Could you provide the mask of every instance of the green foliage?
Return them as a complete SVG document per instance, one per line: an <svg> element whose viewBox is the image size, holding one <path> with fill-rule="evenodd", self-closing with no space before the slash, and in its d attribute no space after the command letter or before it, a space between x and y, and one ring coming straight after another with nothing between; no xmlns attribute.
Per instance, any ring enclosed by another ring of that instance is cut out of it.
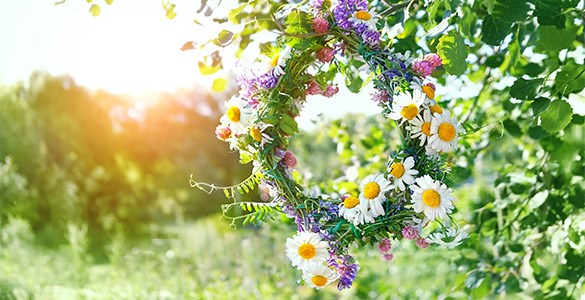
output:
<svg viewBox="0 0 585 300"><path fill-rule="evenodd" d="M457 31L452 31L447 35L442 36L439 40L439 44L437 47L438 53L441 57L443 61L443 65L448 72L453 75L460 75L464 74L467 69L467 65L466 60L468 53L467 47L464 39Z"/></svg>

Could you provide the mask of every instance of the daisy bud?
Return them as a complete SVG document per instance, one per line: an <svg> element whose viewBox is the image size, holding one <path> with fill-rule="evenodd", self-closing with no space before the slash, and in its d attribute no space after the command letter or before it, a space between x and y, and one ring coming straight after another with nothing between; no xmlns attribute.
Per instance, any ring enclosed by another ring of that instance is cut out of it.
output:
<svg viewBox="0 0 585 300"><path fill-rule="evenodd" d="M320 61L324 63L327 63L333 60L334 56L334 51L333 49L328 47L324 47L316 52L316 58Z"/></svg>
<svg viewBox="0 0 585 300"><path fill-rule="evenodd" d="M415 72L424 77L429 76L431 73L433 68L432 68L430 63L427 61L423 61L425 60L421 61L415 62L412 68L414 72Z"/></svg>
<svg viewBox="0 0 585 300"><path fill-rule="evenodd" d="M434 84L430 83L428 83L422 86L422 90L429 99L433 100L435 96L435 88Z"/></svg>
<svg viewBox="0 0 585 300"><path fill-rule="evenodd" d="M314 19L312 24L312 28L315 32L320 34L322 33L326 33L329 29L329 24L327 20L322 17L318 17Z"/></svg>

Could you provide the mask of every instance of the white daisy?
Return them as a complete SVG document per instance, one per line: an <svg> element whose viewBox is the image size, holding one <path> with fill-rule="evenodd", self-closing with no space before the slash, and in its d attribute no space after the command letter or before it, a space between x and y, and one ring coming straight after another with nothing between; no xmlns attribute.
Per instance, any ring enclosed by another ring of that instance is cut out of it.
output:
<svg viewBox="0 0 585 300"><path fill-rule="evenodd" d="M411 156L406 158L403 162L396 162L392 164L389 168L389 173L394 179L394 183L402 192L406 189L405 185L411 185L415 183L415 178L413 177L419 174L418 170L413 169L414 165L414 158Z"/></svg>
<svg viewBox="0 0 585 300"><path fill-rule="evenodd" d="M450 118L450 112L445 110L446 111L442 114L435 113L432 118L431 127L431 135L429 139L428 143L430 147L438 151L447 152L451 151L457 147L458 137L458 133L462 131L462 130L455 117Z"/></svg>
<svg viewBox="0 0 585 300"><path fill-rule="evenodd" d="M343 197L343 201L340 205L339 212L339 216L340 216L351 222L353 222L355 216L359 209L360 200L357 197L350 195Z"/></svg>
<svg viewBox="0 0 585 300"><path fill-rule="evenodd" d="M409 123L411 124L410 128L411 134L411 138L414 139L418 138L420 140L420 144L421 148L431 135L430 131L431 127L432 116L431 115L431 111L427 109L424 109L422 114L419 115Z"/></svg>
<svg viewBox="0 0 585 300"><path fill-rule="evenodd" d="M437 180L432 179L429 175L425 175L416 179L416 185L409 186L413 192L412 198L413 208L416 213L423 212L426 217L430 220L434 220L437 218L444 218L451 212L454 207L452 203L453 199L452 195L453 191L444 184Z"/></svg>
<svg viewBox="0 0 585 300"><path fill-rule="evenodd" d="M330 284L339 278L339 273L331 268L326 266L322 264L313 264L303 271L303 279L308 286L315 288L318 290Z"/></svg>
<svg viewBox="0 0 585 300"><path fill-rule="evenodd" d="M353 220L351 221L355 227L356 226L361 225L366 223L370 223L374 222L374 216L372 215L372 211L371 209L364 212L361 210L357 210L354 216L353 215Z"/></svg>
<svg viewBox="0 0 585 300"><path fill-rule="evenodd" d="M414 119L419 113L420 106L422 105L426 97L423 92L419 89L413 89L412 94L408 92L402 93L395 96L393 102L392 107L392 111L389 115L390 118L394 120L401 120L400 124L404 123L404 121L410 121Z"/></svg>
<svg viewBox="0 0 585 300"><path fill-rule="evenodd" d="M268 71L272 73L275 77L279 77L285 73L284 68L286 66L286 62L291 56L291 52L292 48L291 47L287 45L286 47L279 52L274 55L271 60L270 63Z"/></svg>
<svg viewBox="0 0 585 300"><path fill-rule="evenodd" d="M365 218L368 213L374 218L385 213L382 203L387 198L383 195L388 191L395 187L390 182L386 180L382 174L368 175L361 183L361 192L359 196L360 204L360 209Z"/></svg>
<svg viewBox="0 0 585 300"><path fill-rule="evenodd" d="M459 229L460 228L455 228L451 227L444 232L437 232L432 234L428 237L429 242L437 244L447 248L452 248L456 247L462 243L464 239L468 238L468 233Z"/></svg>
<svg viewBox="0 0 585 300"><path fill-rule="evenodd" d="M233 98L226 102L227 111L225 115L220 118L221 123L229 126L231 130L234 135L239 135L247 133L247 127L251 117L252 117L252 109L248 106L246 101L237 98Z"/></svg>
<svg viewBox="0 0 585 300"><path fill-rule="evenodd" d="M260 123L253 124L250 128L250 135L255 141L260 143L260 148L263 148L266 143L270 143L273 142L273 138L271 136L264 132L267 128L273 126L272 124L267 124L263 122L258 122Z"/></svg>
<svg viewBox="0 0 585 300"><path fill-rule="evenodd" d="M365 24L374 29L376 28L376 26L378 15L372 10L358 10L353 13L349 20L351 22L355 25L360 24Z"/></svg>
<svg viewBox="0 0 585 300"><path fill-rule="evenodd" d="M287 256L291 261L292 266L295 266L299 269L307 269L312 264L317 264L326 261L329 256L327 248L327 243L321 239L317 233L310 232L304 231L306 232L299 232L292 238L287 238L285 250Z"/></svg>

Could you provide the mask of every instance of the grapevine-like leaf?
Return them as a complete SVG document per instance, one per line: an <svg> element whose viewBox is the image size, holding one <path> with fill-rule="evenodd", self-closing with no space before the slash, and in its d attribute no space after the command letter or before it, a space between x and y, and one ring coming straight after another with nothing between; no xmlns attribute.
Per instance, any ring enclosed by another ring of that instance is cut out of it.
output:
<svg viewBox="0 0 585 300"><path fill-rule="evenodd" d="M464 39L459 33L455 31L451 31L449 34L444 36L439 39L439 45L437 46L438 52L443 62L444 67L450 74L455 75L460 75L464 74L467 69L467 65L466 60L468 53L467 46L464 41Z"/></svg>
<svg viewBox="0 0 585 300"><path fill-rule="evenodd" d="M549 108L540 115L541 121L541 126L547 131L551 133L555 133L561 130L567 126L572 119L573 111L570 105L566 101L562 100L557 100L550 103Z"/></svg>

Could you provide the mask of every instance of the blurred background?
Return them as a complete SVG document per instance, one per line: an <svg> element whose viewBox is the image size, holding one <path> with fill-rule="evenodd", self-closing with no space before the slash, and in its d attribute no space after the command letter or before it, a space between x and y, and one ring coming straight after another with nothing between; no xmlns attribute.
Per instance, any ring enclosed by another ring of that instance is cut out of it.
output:
<svg viewBox="0 0 585 300"><path fill-rule="evenodd" d="M284 242L295 230L288 220L232 230L220 213L220 205L228 201L221 192L208 194L189 187L190 174L197 180L225 186L235 184L249 176L252 166L238 164L238 155L215 137L214 130L223 111L223 104L236 89L231 85L221 92L212 91L212 83L197 71L198 53L179 51L184 42L207 40L221 29L209 23L205 30L195 30L191 13L197 10L198 1L181 3L174 20L168 20L159 2L121 1L110 7L102 3L100 16L95 19L89 5L82 0L58 5L30 0L0 3L0 190L0 299L344 299L517 298L529 298L541 291L553 291L559 300L582 292L583 263L577 249L584 249L583 188L571 178L583 178L583 129L578 118L566 130L563 147L554 149L555 139L541 141L555 164L554 177L546 184L568 192L562 198L530 193L531 176L515 176L527 163L536 165L543 155L511 129L494 126L461 142L467 152L453 164L459 219L473 230L468 242L456 250L433 248L421 250L406 242L395 246L396 260L385 263L376 248L354 250L362 269L353 288L341 293L332 288L320 292L298 285L299 273L290 266L284 255ZM355 106L356 96L342 88L338 97L328 100L318 97L307 105L299 122L305 130L291 142L293 151L298 155L304 179L318 182L323 191L351 186L357 177L382 167L388 150L399 142L389 125L381 120L367 90ZM534 197L538 205L531 207L536 221L523 214L519 228L532 227L550 231L543 245L534 231L498 237L503 210L515 208L522 197ZM261 188L242 197L251 201L267 201ZM473 118L498 116L498 107L488 107ZM544 254L537 261L534 246L539 244ZM469 100L457 99L451 105L469 105ZM494 189L494 183L507 182L503 190ZM573 215L568 206L582 209ZM463 85L473 91L474 84Z"/></svg>

